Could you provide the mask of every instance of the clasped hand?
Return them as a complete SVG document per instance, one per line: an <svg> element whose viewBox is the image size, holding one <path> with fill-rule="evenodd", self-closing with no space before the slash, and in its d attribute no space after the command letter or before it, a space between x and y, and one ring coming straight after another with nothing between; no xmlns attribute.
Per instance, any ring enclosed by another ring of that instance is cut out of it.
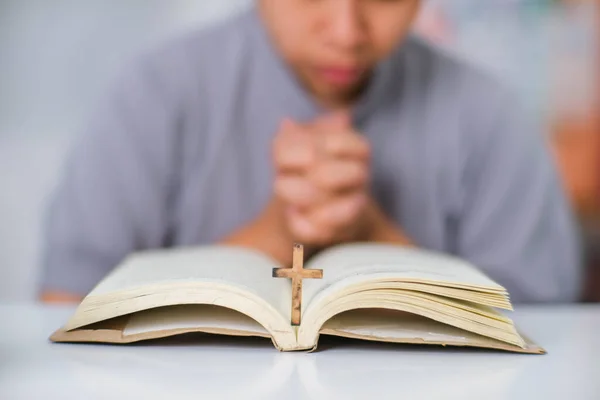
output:
<svg viewBox="0 0 600 400"><path fill-rule="evenodd" d="M308 124L302 124L289 120L283 122L273 144L273 158L276 174L274 185L274 194L283 203L285 223L293 239L314 246L323 246L341 242L363 239L367 234L369 222L368 212L371 202L369 191L371 149L365 138L353 129L347 115L340 113L322 118Z"/></svg>

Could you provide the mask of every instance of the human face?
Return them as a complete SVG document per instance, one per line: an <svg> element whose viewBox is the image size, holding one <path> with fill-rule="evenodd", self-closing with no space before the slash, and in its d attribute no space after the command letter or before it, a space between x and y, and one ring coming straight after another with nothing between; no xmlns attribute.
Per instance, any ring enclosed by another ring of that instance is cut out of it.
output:
<svg viewBox="0 0 600 400"><path fill-rule="evenodd" d="M411 26L420 5L420 0L259 0L260 12L274 45L305 87L323 104L338 106L352 102L367 80L373 67L390 53L405 37Z"/></svg>

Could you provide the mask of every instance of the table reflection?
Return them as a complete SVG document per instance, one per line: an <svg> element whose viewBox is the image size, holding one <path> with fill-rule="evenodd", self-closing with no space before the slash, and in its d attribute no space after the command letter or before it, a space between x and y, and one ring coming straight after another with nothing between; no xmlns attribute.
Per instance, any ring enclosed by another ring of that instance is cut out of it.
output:
<svg viewBox="0 0 600 400"><path fill-rule="evenodd" d="M495 357L489 357L489 352L472 349L373 343L337 338L322 338L319 350L313 353L301 352L282 353L273 348L269 340L258 338L234 338L194 334L184 338L174 338L130 346L94 345L59 345L54 348L66 362L75 389L92 395L99 390L119 393L119 396L143 396L148 399L161 398L257 398L297 398L326 399L371 398L381 389L388 396L403 396L433 399L438 398L506 398L517 379L537 356L511 354L493 351Z"/></svg>

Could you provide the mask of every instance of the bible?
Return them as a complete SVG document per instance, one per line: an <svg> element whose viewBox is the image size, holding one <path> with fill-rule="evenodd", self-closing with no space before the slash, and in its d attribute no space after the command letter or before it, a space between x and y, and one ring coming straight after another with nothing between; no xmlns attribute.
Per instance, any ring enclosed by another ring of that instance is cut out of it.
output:
<svg viewBox="0 0 600 400"><path fill-rule="evenodd" d="M208 245L193 247L149 250L133 253L116 266L82 301L64 325L49 337L52 342L125 344L194 332L220 335L265 337L280 351L313 351L317 349L320 335L328 335L382 342L474 347L543 355L545 350L519 331L506 312L513 310L508 292L473 265L459 258L435 252L389 244L352 243L333 246L315 255L304 264L305 271L320 270L319 279L305 279L302 283L302 301L297 323L292 323L292 281L274 275L282 267L269 257L252 249L225 245Z"/></svg>

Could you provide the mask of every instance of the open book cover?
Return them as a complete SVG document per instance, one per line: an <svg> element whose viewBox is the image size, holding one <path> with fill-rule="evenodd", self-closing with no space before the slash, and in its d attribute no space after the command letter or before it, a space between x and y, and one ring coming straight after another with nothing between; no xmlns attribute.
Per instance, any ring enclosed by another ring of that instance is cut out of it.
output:
<svg viewBox="0 0 600 400"><path fill-rule="evenodd" d="M108 275L85 297L69 320L49 338L55 342L129 343L193 332L241 336L258 336L270 339L280 351L316 350L321 334L385 342L477 347L543 355L545 350L522 334L505 312L513 309L507 291L472 265L461 259L423 250L384 244L358 243L334 246L318 254L305 263L304 269L323 269L322 279L304 279L302 285L301 323L297 327L291 324L292 287L290 279L273 278L272 272L277 262L262 254L247 248L219 245L145 251L130 255Z"/></svg>

